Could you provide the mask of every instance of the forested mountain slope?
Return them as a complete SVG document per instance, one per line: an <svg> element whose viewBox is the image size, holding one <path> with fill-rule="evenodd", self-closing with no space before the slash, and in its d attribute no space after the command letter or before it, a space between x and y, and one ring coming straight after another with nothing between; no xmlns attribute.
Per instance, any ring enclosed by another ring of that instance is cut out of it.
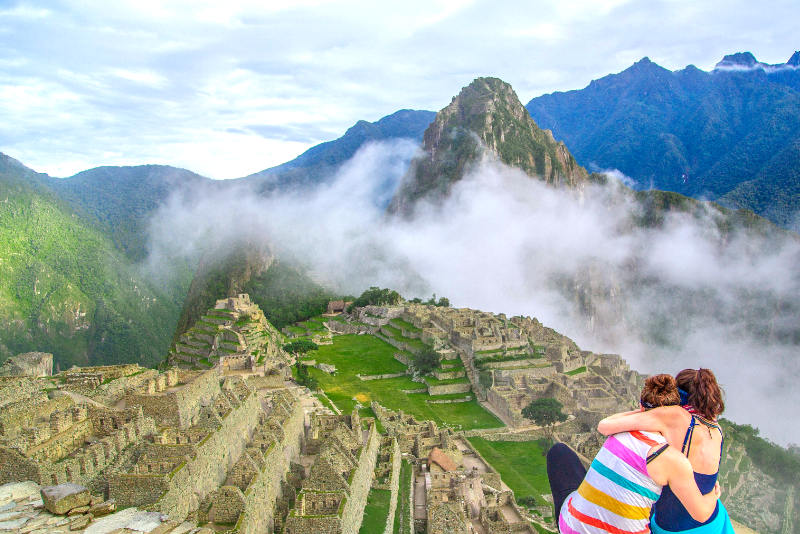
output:
<svg viewBox="0 0 800 534"><path fill-rule="evenodd" d="M673 191L698 198L717 200L731 207L747 208L783 226L791 226L800 205L800 183L796 174L800 164L800 82L800 53L795 53L786 64L768 65L758 62L749 52L725 56L713 71L705 72L691 65L682 70L670 71L644 58L624 71L592 81L585 89L548 94L532 99L526 107L540 127L551 129L556 138L565 142L580 163L594 169L618 169L634 180L637 188L650 188Z"/></svg>
<svg viewBox="0 0 800 534"><path fill-rule="evenodd" d="M179 310L173 302L141 277L107 236L50 191L47 185L49 177L35 173L11 158L0 154L0 358L27 351L52 351L60 368L75 364L105 364L119 362L137 362L151 366L164 357Z"/></svg>

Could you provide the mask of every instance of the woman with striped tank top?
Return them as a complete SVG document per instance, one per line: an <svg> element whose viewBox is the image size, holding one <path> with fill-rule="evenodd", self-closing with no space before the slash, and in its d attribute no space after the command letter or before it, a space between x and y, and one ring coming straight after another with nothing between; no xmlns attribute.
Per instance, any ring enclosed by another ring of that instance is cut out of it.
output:
<svg viewBox="0 0 800 534"><path fill-rule="evenodd" d="M679 448L691 463L695 482L701 493L711 492L717 481L724 437L716 418L724 411L723 395L712 370L702 369L684 369L675 376L681 399L680 406L665 406L644 412L636 411L612 415L599 423L598 430L604 435L633 430L660 432L673 447ZM650 529L656 534L678 532L697 534L714 534L733 533L733 528L725 508L720 501L711 516L703 522L694 518L682 504L668 485L654 506Z"/></svg>
<svg viewBox="0 0 800 534"><path fill-rule="evenodd" d="M675 495L696 520L705 521L715 509L719 493L718 485L709 495L702 495L694 482L691 466L685 456L668 444L662 435L650 432L633 431L620 433L608 438L586 472L575 453L565 445L560 443L553 446L547 455L547 470L558 518L559 531L563 534L645 534L651 532L649 527L651 508L658 499L664 486L670 484ZM657 375L647 379L641 397L641 404L645 409L679 403L676 381L669 375Z"/></svg>

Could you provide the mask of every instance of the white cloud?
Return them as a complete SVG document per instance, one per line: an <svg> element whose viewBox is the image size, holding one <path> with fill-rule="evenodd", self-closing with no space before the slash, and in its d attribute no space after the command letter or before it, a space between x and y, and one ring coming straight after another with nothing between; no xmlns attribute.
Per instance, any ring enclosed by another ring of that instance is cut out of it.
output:
<svg viewBox="0 0 800 534"><path fill-rule="evenodd" d="M783 443L800 440L798 429L761 418L760 413L800 402L800 391L793 387L800 375L796 346L782 341L785 331L797 328L796 315L800 309L799 245L795 240L771 241L754 235L737 235L719 239L711 210L705 216L672 215L662 229L628 229L637 209L614 187L589 187L581 197L570 191L550 188L518 171L490 161L483 162L458 183L442 207L424 207L413 220L386 219L383 208L415 149L408 143L369 144L344 166L334 181L315 191L261 198L243 188L210 194L177 195L152 220L151 260L155 266L171 254L196 254L212 235L215 243L229 243L244 230L263 239L282 255L300 258L315 274L344 293L357 294L370 285L395 288L408 297L447 296L454 305L510 314L532 315L577 341L582 348L599 352L619 352L640 371L675 373L683 367L710 366L728 391L728 418L757 425L764 434ZM585 284L587 272L594 291L591 314L579 309L575 282Z"/></svg>
<svg viewBox="0 0 800 534"><path fill-rule="evenodd" d="M580 88L593 79L622 69L646 54L671 69L691 63L710 69L724 54L747 48L767 62L785 61L794 49L795 21L800 10L796 2L776 2L767 8L739 0L722 9L720 3L665 2L556 2L417 0L400 5L365 1L251 1L93 2L39 8L25 2L1 12L5 23L0 57L5 85L57 87L80 96L72 102L61 101L47 131L42 131L36 112L28 116L25 101L2 100L0 116L14 118L14 134L0 138L0 147L36 169L55 173L65 159L96 165L120 162L97 159L101 154L122 152L130 162L148 163L163 155L160 145L183 146L176 154L188 153L192 145L226 139L218 133L262 121L267 130L280 126L299 133L308 143L274 137L269 151L243 155L239 150L227 157L224 143L215 150L220 159L213 166L176 159L169 161L215 177L231 177L237 168L264 169L317 142L334 139L359 119L376 120L401 108L440 110L458 90L479 75L495 75L513 84L523 102L544 92ZM251 131L249 145L260 146L262 135Z"/></svg>

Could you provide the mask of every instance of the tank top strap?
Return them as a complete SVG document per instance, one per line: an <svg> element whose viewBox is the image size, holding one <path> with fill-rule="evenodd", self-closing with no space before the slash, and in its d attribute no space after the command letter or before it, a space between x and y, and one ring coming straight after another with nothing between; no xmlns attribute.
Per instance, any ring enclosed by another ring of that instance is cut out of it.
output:
<svg viewBox="0 0 800 534"><path fill-rule="evenodd" d="M691 414L690 423L685 435L681 451L684 454L688 457L691 444L691 437L692 437L695 424L695 418L694 414Z"/></svg>

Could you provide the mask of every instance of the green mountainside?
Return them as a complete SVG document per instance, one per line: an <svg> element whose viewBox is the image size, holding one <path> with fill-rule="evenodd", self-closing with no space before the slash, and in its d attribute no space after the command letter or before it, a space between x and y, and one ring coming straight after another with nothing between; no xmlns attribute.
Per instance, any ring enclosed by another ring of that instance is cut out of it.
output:
<svg viewBox="0 0 800 534"><path fill-rule="evenodd" d="M489 153L504 163L521 169L531 176L539 178L550 184L578 187L589 179L586 170L579 166L564 144L556 142L551 133L538 127L522 105L510 85L498 78L478 78L462 89L449 105L440 111L425 132L423 140L423 154L414 160L398 191L389 206L391 212L409 213L419 198L438 199L447 195L453 183L461 179L470 166Z"/></svg>
<svg viewBox="0 0 800 534"><path fill-rule="evenodd" d="M107 236L91 223L85 220L48 189L48 176L37 174L6 155L0 155L0 358L27 351L52 351L58 366L136 362L146 365L154 365L163 358L178 315L178 307L141 277Z"/></svg>
<svg viewBox="0 0 800 534"><path fill-rule="evenodd" d="M113 243L133 261L141 261L147 256L147 227L152 213L168 199L170 195L178 191L202 187L211 188L218 187L219 182L206 178L184 169L160 165L142 165L126 167L100 167L81 172L69 178L48 180L49 186L80 213L96 223L112 239Z"/></svg>
<svg viewBox="0 0 800 534"><path fill-rule="evenodd" d="M555 137L564 141L582 164L599 169L616 168L634 180L637 188L652 188L677 192L693 197L716 200L732 207L749 209L783 226L791 226L800 204L800 183L796 176L800 163L800 71L797 67L797 53L784 65L767 65L758 62L749 52L726 56L713 71L705 72L691 65L682 70L670 71L644 58L624 71L592 81L585 89L549 94L534 98L525 106L537 123L552 130Z"/></svg>
<svg viewBox="0 0 800 534"><path fill-rule="evenodd" d="M343 136L335 140L314 146L293 160L283 164L253 174L240 180L255 184L261 192L291 188L300 188L314 186L328 179L367 142L406 138L416 140L421 140L423 133L435 116L432 111L405 110L398 111L375 122L361 120L347 130Z"/></svg>
<svg viewBox="0 0 800 534"><path fill-rule="evenodd" d="M182 312L172 339L173 344L219 299L236 296L241 293L248 293L252 301L260 307L271 324L280 329L293 323L318 315L326 310L327 304L335 295L314 282L303 270L284 260L278 260L266 246L248 242L233 243L225 252L209 252L200 262L185 299Z"/></svg>

